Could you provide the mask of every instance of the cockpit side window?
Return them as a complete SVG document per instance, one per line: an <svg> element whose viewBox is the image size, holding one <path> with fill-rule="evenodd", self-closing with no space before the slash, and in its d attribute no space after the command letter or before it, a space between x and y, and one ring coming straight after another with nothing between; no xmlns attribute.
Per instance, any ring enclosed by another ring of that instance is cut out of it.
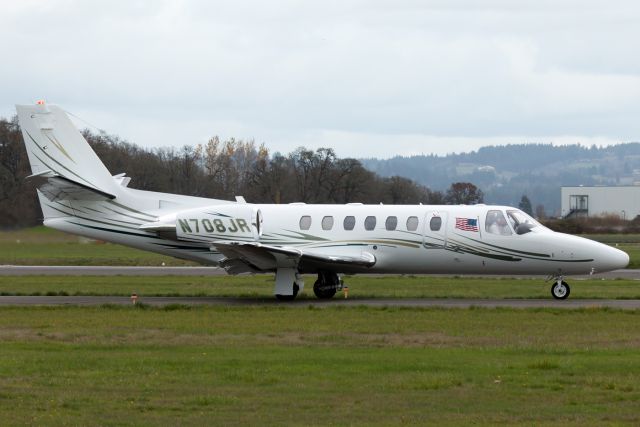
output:
<svg viewBox="0 0 640 427"><path fill-rule="evenodd" d="M514 226L514 229L518 225L526 223L531 224L534 226L538 225L537 221L527 215L523 212L516 210L510 210L506 212L509 218L509 219Z"/></svg>
<svg viewBox="0 0 640 427"><path fill-rule="evenodd" d="M499 235L512 235L512 232L502 211L498 210L491 210L487 212L485 223L485 230L487 233Z"/></svg>
<svg viewBox="0 0 640 427"><path fill-rule="evenodd" d="M521 211L517 210L508 210L507 215L511 223L513 228L517 232L515 233L519 235L528 233L532 229L539 226L543 228L540 224L528 215Z"/></svg>

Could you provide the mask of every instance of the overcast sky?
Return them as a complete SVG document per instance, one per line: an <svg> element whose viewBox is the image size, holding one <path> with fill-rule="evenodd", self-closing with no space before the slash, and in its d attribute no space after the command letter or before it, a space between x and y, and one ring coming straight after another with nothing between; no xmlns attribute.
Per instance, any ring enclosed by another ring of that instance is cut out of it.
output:
<svg viewBox="0 0 640 427"><path fill-rule="evenodd" d="M43 99L59 105L101 129L146 147L204 143L211 135L254 139L274 151L289 152L298 146L335 148L341 157L388 157L399 154L466 152L488 144L537 142L603 144L640 140L640 1L541 0L341 1L148 1L0 0L0 39L3 47L0 65L0 117L14 115L13 105Z"/></svg>

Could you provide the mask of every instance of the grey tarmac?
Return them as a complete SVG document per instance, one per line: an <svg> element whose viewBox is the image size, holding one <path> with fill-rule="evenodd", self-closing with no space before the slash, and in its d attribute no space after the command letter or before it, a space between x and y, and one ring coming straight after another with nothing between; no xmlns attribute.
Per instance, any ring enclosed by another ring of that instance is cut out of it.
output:
<svg viewBox="0 0 640 427"><path fill-rule="evenodd" d="M222 268L199 266L176 267L160 266L156 267L142 266L28 266L0 265L0 276L20 276L33 275L56 276L222 276L227 274ZM623 269L599 274L578 276L570 276L571 279L584 279L595 278L610 279L619 278L633 280L640 280L640 269ZM545 279L546 275L510 275L502 276L496 275L435 274L431 275L415 275L413 276L438 277L502 277L525 278L538 278Z"/></svg>
<svg viewBox="0 0 640 427"><path fill-rule="evenodd" d="M420 299L365 298L322 300L304 298L289 302L282 302L269 298L191 297L138 297L137 303L153 306L182 305L191 306L254 306L277 307L294 307L302 308L311 306L320 307L343 306L442 308L456 308L461 309L473 307L530 309L535 308L573 309L598 308L609 308L627 310L635 310L640 309L640 300L571 299L563 301L548 299ZM107 304L120 305L134 305L131 297L113 296L0 296L0 306L98 306Z"/></svg>

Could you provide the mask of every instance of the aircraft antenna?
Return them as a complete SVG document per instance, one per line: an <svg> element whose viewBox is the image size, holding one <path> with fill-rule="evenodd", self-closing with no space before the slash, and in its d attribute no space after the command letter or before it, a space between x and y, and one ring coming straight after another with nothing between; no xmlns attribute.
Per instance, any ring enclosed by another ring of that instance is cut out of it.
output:
<svg viewBox="0 0 640 427"><path fill-rule="evenodd" d="M100 128L96 126L84 119L78 116L67 110L63 110L63 111L81 121L90 127L93 128L99 132L103 136L107 134L105 130Z"/></svg>

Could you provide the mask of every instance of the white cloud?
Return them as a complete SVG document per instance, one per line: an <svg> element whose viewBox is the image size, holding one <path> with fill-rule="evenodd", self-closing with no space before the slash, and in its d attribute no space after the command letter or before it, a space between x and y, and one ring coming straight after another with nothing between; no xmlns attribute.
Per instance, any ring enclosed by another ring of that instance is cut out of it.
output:
<svg viewBox="0 0 640 427"><path fill-rule="evenodd" d="M455 151L471 150L484 143L558 141L571 134L574 141L624 141L640 139L640 56L636 55L640 47L640 7L634 1L468 1L325 1L321 2L197 1L97 1L58 0L9 2L0 0L0 36L5 42L4 59L0 72L0 116L11 116L13 103L32 102L43 97L124 138L149 147L201 142L213 134L255 139L280 152L302 144L333 146L344 156L357 156L374 146L376 154L387 157L397 153L442 152L441 143Z"/></svg>

